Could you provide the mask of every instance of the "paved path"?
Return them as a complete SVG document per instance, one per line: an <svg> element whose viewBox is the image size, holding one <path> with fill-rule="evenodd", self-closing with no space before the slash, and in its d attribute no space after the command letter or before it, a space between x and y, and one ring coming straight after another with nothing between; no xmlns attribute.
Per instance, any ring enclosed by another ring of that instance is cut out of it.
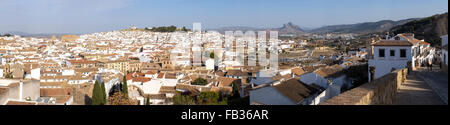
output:
<svg viewBox="0 0 450 125"><path fill-rule="evenodd" d="M428 85L423 79L419 78L419 74L421 74L417 71L413 71L407 77L407 81L404 83L402 85L399 89L398 93L394 102L394 105L445 105L447 104L443 101L442 101L438 94L429 86Z"/></svg>
<svg viewBox="0 0 450 125"><path fill-rule="evenodd" d="M425 80L428 85L433 89L446 104L448 104L448 74L443 72L438 68L440 67L434 67L432 71L427 70L424 68L420 68L417 70L417 74L421 79Z"/></svg>

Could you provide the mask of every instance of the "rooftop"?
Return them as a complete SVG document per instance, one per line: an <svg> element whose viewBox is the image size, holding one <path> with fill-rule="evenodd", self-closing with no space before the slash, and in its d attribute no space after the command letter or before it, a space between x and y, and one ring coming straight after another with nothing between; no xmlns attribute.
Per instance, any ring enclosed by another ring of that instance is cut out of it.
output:
<svg viewBox="0 0 450 125"><path fill-rule="evenodd" d="M408 41L394 40L381 40L377 42L371 45L375 46L413 46L413 44Z"/></svg>

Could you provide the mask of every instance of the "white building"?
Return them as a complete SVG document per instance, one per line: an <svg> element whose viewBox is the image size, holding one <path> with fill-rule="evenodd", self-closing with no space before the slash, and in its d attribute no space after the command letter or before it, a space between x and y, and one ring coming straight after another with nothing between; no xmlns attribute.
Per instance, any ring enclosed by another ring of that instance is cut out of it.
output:
<svg viewBox="0 0 450 125"><path fill-rule="evenodd" d="M4 69L0 69L0 78L4 78Z"/></svg>
<svg viewBox="0 0 450 125"><path fill-rule="evenodd" d="M346 79L346 75L342 73L342 72L344 68L342 66L336 65L332 65L334 66L330 66L322 68L310 73L306 73L306 74L300 76L300 81L308 85L310 85L314 84L323 88L328 88L330 84L334 84L340 86L348 85L351 82L346 82L345 77Z"/></svg>
<svg viewBox="0 0 450 125"><path fill-rule="evenodd" d="M31 72L31 78L34 79L40 80L41 73L40 75L41 71L41 68L35 68L37 69L32 69Z"/></svg>
<svg viewBox="0 0 450 125"><path fill-rule="evenodd" d="M441 37L442 41L442 48L441 61L443 66L442 69L443 67L445 71L448 71L448 35L443 36Z"/></svg>
<svg viewBox="0 0 450 125"><path fill-rule="evenodd" d="M75 71L72 69L68 69L70 70L66 69L62 71L62 75L65 76L71 76L75 75Z"/></svg>
<svg viewBox="0 0 450 125"><path fill-rule="evenodd" d="M205 65L207 70L214 70L215 68L215 63L214 59L208 59L207 61L206 59Z"/></svg>
<svg viewBox="0 0 450 125"><path fill-rule="evenodd" d="M429 53L430 51L430 43L426 42L423 40L419 40L415 38L414 39L414 34L410 33L406 33L402 34L399 34L395 36L388 40L402 40L410 42L412 45L412 49L411 47L412 53L412 69L414 69L419 66L420 66L421 62L422 64L421 60L428 60L425 58L432 58L435 53Z"/></svg>
<svg viewBox="0 0 450 125"><path fill-rule="evenodd" d="M256 88L254 90L250 91L250 104L253 105L307 105L311 104L315 97L316 97L318 90L315 89L303 83L302 83L297 79L289 79L291 80L283 81L279 81L269 85Z"/></svg>
<svg viewBox="0 0 450 125"><path fill-rule="evenodd" d="M380 78L381 77L389 73L395 69L399 69L408 67L408 65L413 65L407 63L412 63L413 59L412 57L413 53L412 49L413 44L408 41L402 40L382 40L372 44L373 50L373 58L369 60L369 81L372 81L371 76L372 76L371 71L374 67L374 79Z"/></svg>

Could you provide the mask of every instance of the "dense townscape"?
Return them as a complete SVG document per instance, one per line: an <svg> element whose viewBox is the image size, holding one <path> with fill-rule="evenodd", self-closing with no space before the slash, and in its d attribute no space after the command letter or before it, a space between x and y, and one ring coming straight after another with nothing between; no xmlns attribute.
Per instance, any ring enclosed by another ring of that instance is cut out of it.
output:
<svg viewBox="0 0 450 125"><path fill-rule="evenodd" d="M1 64L0 73L0 105L15 105L19 104L36 105L189 105L316 105L355 87L383 76L396 69L407 68L415 69L431 62L440 59L447 67L447 36L443 36L443 45L442 50L431 47L428 42L414 38L414 34L408 33L398 34L394 36L384 36L376 35L364 41L359 41L360 45L353 48L337 49L347 45L345 41L355 40L354 36L348 37L329 37L333 34L326 34L321 37L317 34L306 36L302 40L294 39L280 39L276 41L266 41L278 43L278 47L270 48L263 53L275 52L278 57L276 69L261 65L249 65L250 60L257 60L250 53L257 49L247 44L240 44L235 41L230 44L224 43L225 35L217 32L193 32L185 28L170 32L151 31L130 27L130 29L81 35L64 35L59 38L54 37L48 38L22 37L15 35L1 36L0 41ZM245 61L234 59L243 56ZM245 48L243 52L235 48ZM331 47L327 41L331 41Z"/></svg>

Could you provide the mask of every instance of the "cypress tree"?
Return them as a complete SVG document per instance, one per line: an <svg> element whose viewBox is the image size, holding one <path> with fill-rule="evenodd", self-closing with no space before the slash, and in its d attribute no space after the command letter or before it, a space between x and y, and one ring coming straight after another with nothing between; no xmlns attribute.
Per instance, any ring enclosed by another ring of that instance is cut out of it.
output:
<svg viewBox="0 0 450 125"><path fill-rule="evenodd" d="M240 97L239 86L236 82L233 82L232 91L233 97L235 98L239 98Z"/></svg>
<svg viewBox="0 0 450 125"><path fill-rule="evenodd" d="M147 97L146 100L146 104L144 105L150 105L149 99L151 98Z"/></svg>
<svg viewBox="0 0 450 125"><path fill-rule="evenodd" d="M97 80L94 85L94 87L92 97L92 105L99 105L103 104L104 100L103 99L102 100L103 96L101 92L102 91L101 86L98 82Z"/></svg>
<svg viewBox="0 0 450 125"><path fill-rule="evenodd" d="M103 99L103 105L106 104L107 100L106 98L107 98L106 92L105 89L105 84L106 83L102 82L101 86L102 92L103 97L102 95Z"/></svg>
<svg viewBox="0 0 450 125"><path fill-rule="evenodd" d="M123 79L122 91L128 98L128 89L127 84L126 77L125 75Z"/></svg>

